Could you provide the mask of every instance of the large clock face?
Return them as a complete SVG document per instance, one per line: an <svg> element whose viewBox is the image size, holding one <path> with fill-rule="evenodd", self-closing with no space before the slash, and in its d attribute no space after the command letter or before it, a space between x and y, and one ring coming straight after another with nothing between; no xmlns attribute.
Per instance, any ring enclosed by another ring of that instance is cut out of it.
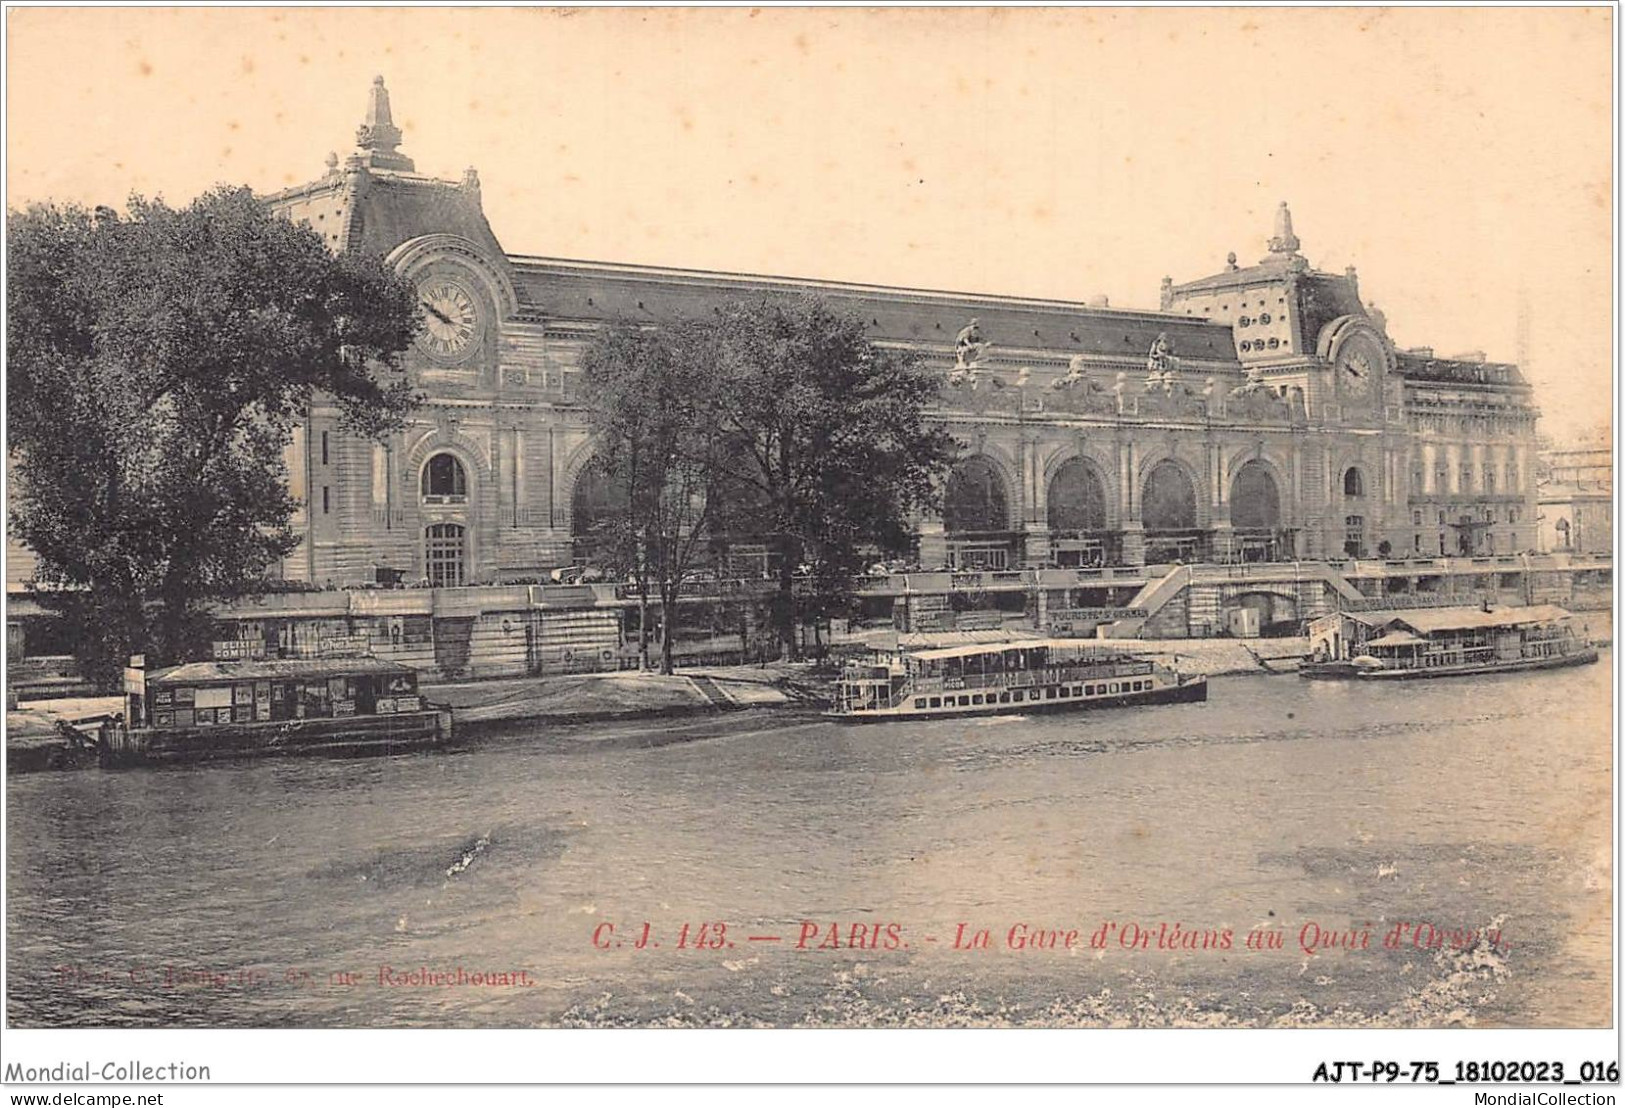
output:
<svg viewBox="0 0 1625 1108"><path fill-rule="evenodd" d="M457 280L431 277L420 285L418 292L425 325L418 338L420 348L435 359L448 362L461 361L471 353L481 330L481 314L478 300L472 292Z"/></svg>
<svg viewBox="0 0 1625 1108"><path fill-rule="evenodd" d="M1339 388L1342 394L1352 400L1361 400L1370 396L1376 387L1377 366L1364 350L1354 349L1346 352L1338 361Z"/></svg>

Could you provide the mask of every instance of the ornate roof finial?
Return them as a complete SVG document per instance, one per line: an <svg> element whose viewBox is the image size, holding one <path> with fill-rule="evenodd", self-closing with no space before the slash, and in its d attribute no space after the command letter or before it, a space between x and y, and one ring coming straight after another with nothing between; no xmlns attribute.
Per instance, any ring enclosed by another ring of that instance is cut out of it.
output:
<svg viewBox="0 0 1625 1108"><path fill-rule="evenodd" d="M1283 200L1279 204L1275 214L1273 237L1269 241L1269 249L1272 254L1292 255L1297 253L1301 245L1293 230L1291 216L1287 202Z"/></svg>
<svg viewBox="0 0 1625 1108"><path fill-rule="evenodd" d="M1235 271L1239 268L1237 262L1237 254L1233 251L1227 253L1226 262L1226 271Z"/></svg>
<svg viewBox="0 0 1625 1108"><path fill-rule="evenodd" d="M370 168L410 172L415 168L412 160L396 152L402 137L401 131L393 124L388 93L382 75L374 78L370 92L365 122L357 129L356 144Z"/></svg>

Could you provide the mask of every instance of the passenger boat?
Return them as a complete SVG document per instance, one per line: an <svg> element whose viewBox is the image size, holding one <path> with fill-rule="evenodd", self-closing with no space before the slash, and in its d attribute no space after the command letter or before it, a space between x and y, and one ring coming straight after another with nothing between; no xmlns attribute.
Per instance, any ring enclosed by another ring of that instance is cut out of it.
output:
<svg viewBox="0 0 1625 1108"><path fill-rule="evenodd" d="M934 647L907 647L877 651L870 662L846 666L837 684L831 718L852 722L894 719L976 716L1206 701L1206 675L1184 674L1167 665L1073 639L1020 639Z"/></svg>
<svg viewBox="0 0 1625 1108"><path fill-rule="evenodd" d="M1597 649L1576 629L1571 613L1552 604L1524 607L1444 607L1335 613L1313 621L1310 626L1311 661L1299 670L1303 676L1314 678L1348 678L1386 680L1458 676L1587 665L1598 660Z"/></svg>
<svg viewBox="0 0 1625 1108"><path fill-rule="evenodd" d="M343 756L392 753L440 745L451 739L451 709L428 704L418 693L416 670L371 656L336 658L221 660L194 662L148 672L138 666L126 670L127 722L103 728L102 761L111 765L308 754Z"/></svg>

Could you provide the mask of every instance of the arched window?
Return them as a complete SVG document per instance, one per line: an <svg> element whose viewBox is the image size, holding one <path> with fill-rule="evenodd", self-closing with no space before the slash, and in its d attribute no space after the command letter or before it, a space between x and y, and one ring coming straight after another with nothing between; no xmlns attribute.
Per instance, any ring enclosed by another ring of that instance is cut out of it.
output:
<svg viewBox="0 0 1625 1108"><path fill-rule="evenodd" d="M956 467L948 479L944 503L944 529L950 533L989 533L1007 531L1009 524L1005 483L994 465L987 457L970 457Z"/></svg>
<svg viewBox="0 0 1625 1108"><path fill-rule="evenodd" d="M1103 531L1107 524L1104 487L1095 469L1081 458L1073 458L1059 467L1049 486L1047 501L1047 523L1052 532L1073 532L1082 533Z"/></svg>
<svg viewBox="0 0 1625 1108"><path fill-rule="evenodd" d="M1343 492L1345 497L1352 498L1362 498L1365 494L1363 476L1357 467L1351 467L1344 473L1343 484Z"/></svg>
<svg viewBox="0 0 1625 1108"><path fill-rule="evenodd" d="M460 461L450 453L439 453L431 457L422 472L421 489L424 503L436 504L463 503L467 502L467 480L464 468Z"/></svg>
<svg viewBox="0 0 1625 1108"><path fill-rule="evenodd" d="M466 547L465 528L455 524L435 524L427 528L425 539L425 575L432 587L460 587L465 583L466 571Z"/></svg>
<svg viewBox="0 0 1625 1108"><path fill-rule="evenodd" d="M1230 496L1232 525L1239 530L1272 530L1281 527L1280 495L1276 482L1264 463L1253 460L1246 463L1238 470L1232 483Z"/></svg>
<svg viewBox="0 0 1625 1108"><path fill-rule="evenodd" d="M626 516L628 501L625 485L616 480L600 457L595 457L579 472L571 494L571 529L575 559L585 563L619 563L625 553L617 547L626 540L624 529L616 525Z"/></svg>
<svg viewBox="0 0 1625 1108"><path fill-rule="evenodd" d="M1141 499L1141 512L1144 529L1148 532L1167 531L1191 531L1197 528L1197 518L1195 492L1192 483L1180 466L1171 460L1158 462L1146 479Z"/></svg>

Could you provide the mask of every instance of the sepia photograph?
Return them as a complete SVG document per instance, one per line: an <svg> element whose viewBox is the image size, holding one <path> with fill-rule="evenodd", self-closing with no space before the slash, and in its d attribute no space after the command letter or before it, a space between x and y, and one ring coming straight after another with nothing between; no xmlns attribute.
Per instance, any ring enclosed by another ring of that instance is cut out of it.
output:
<svg viewBox="0 0 1625 1108"><path fill-rule="evenodd" d="M1614 7L1506 8L7 8L4 1020L7 1030L418 1029L1615 1029L1613 678ZM1618 1052L1448 1052L1437 1039L1392 1061L1279 1066L1262 1080L1618 1084ZM322 1080L273 1055L212 1063L203 1049L101 1055L63 1045L6 1052L8 1085Z"/></svg>

